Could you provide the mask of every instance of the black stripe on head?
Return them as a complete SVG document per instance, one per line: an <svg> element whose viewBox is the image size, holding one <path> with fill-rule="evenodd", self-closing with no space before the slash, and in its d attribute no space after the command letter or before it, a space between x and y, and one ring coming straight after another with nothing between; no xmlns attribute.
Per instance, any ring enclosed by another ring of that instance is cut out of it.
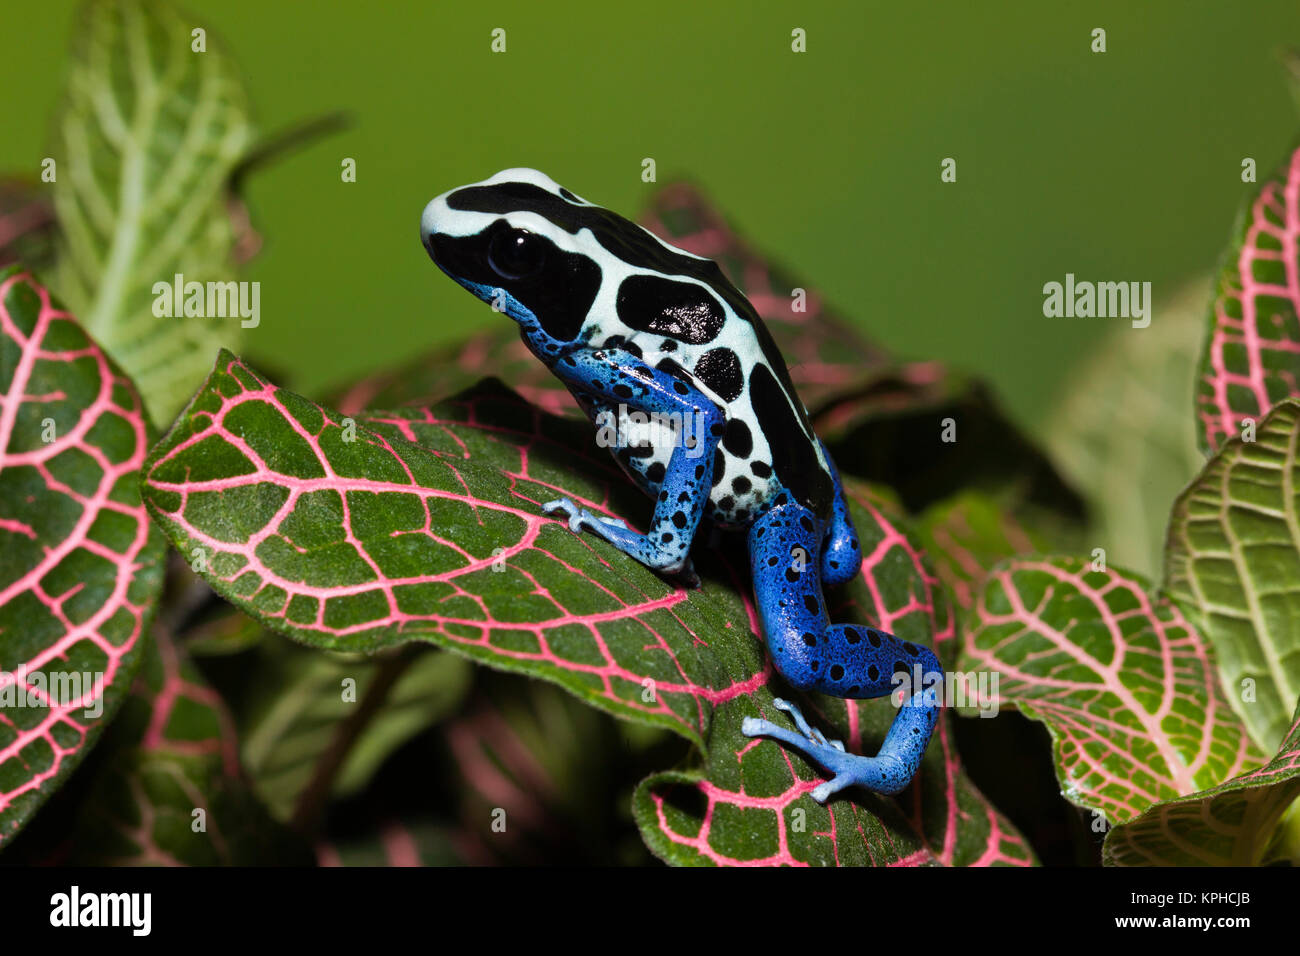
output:
<svg viewBox="0 0 1300 956"><path fill-rule="evenodd" d="M478 234L462 237L433 234L428 240L430 253L435 262L452 276L506 291L533 313L544 332L556 340L567 342L575 341L601 285L601 270L589 257L560 250L550 239L534 234L533 238L544 250L544 264L538 273L519 279L505 279L490 266L488 251L494 236L511 228L503 218Z"/></svg>
<svg viewBox="0 0 1300 956"><path fill-rule="evenodd" d="M454 191L447 196L447 204L452 209L500 215L516 212L530 212L540 215L572 235L589 228L605 249L629 265L671 275L684 275L712 285L730 286L715 262L691 256L666 246L645 229L609 210L597 206L576 204L531 183L503 182L489 185L472 186ZM743 302L743 296L731 285L730 293ZM719 294L730 303L730 298L718 287Z"/></svg>

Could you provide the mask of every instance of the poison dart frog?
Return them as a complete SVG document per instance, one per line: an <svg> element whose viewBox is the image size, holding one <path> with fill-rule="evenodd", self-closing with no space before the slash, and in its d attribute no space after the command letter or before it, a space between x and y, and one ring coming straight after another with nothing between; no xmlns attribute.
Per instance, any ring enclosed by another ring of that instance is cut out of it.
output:
<svg viewBox="0 0 1300 956"><path fill-rule="evenodd" d="M702 521L746 533L757 609L774 666L793 688L851 699L889 696L896 672L925 676L920 684L931 687L943 670L931 650L871 627L830 623L822 586L844 584L858 573L863 557L838 474L825 446L814 433L782 356L755 309L712 261L674 247L629 220L579 197L536 170L516 168L433 198L422 211L421 240L435 264L460 285L514 320L528 349L566 386L592 421L617 436L611 449L628 476L656 502L646 534L560 498L541 505L546 514L567 514L569 530L595 534L648 567L698 586L688 553ZM743 720L744 735L776 738L833 774L811 792L819 803L851 784L890 795L906 787L919 765L939 715L934 692L917 687L905 696L877 757L854 755L810 726L795 705L777 698L775 706L789 715L796 729L752 717Z"/></svg>

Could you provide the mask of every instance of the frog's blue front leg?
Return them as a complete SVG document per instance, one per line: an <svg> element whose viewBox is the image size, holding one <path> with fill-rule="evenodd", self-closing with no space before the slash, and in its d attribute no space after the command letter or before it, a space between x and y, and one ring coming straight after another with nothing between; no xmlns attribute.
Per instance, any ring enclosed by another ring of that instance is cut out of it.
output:
<svg viewBox="0 0 1300 956"><path fill-rule="evenodd" d="M543 504L545 512L566 511L570 516L570 529L592 531L650 568L669 573L683 572L689 581L696 582L687 556L711 490L715 449L726 427L723 412L697 388L645 363L631 353L618 348L600 349L579 349L560 358L552 369L561 380L602 402L627 405L628 409L671 416L680 424L678 435L681 439L671 452L648 531L643 535L630 529L622 521L592 514L565 498Z"/></svg>
<svg viewBox="0 0 1300 956"><path fill-rule="evenodd" d="M795 689L854 699L888 696L894 688L894 672L906 672L911 691L898 712L877 757L851 755L810 728L793 706L778 701L778 708L792 713L798 732L761 719L747 718L741 728L747 736L771 736L802 752L835 776L811 793L820 803L842 788L857 784L879 793L894 794L906 787L916 772L938 718L938 702L933 691L923 686L943 670L931 650L867 626L831 624L826 612L817 557L825 531L812 512L783 492L750 529L749 544L756 600L774 665ZM917 687L916 674L923 675Z"/></svg>

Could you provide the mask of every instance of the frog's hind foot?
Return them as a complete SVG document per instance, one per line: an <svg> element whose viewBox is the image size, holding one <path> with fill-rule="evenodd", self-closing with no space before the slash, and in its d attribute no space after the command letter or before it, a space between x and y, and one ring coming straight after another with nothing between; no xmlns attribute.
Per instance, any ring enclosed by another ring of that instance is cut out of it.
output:
<svg viewBox="0 0 1300 956"><path fill-rule="evenodd" d="M811 796L819 803L824 803L830 796L850 786L859 785L875 792L890 794L898 792L906 786L912 774L903 762L884 755L873 758L847 753L840 741L828 741L821 732L811 728L795 705L778 698L773 702L777 708L789 713L797 728L798 733L764 719L749 717L742 722L741 733L751 737L769 737L784 743L833 775L832 779L824 782L811 791Z"/></svg>
<svg viewBox="0 0 1300 956"><path fill-rule="evenodd" d="M851 755L809 726L795 707L779 700L776 707L790 714L798 733L768 721L749 720L742 728L747 735L772 737L789 745L832 773L835 778L813 791L820 802L844 787L857 784L879 793L894 794L905 788L918 769L938 719L940 702L934 687L942 683L943 670L932 650L875 628L853 624L833 624L828 617L817 564L810 560L822 539L823 526L808 508L782 492L768 511L756 520L748 535L756 603L774 666L794 689L850 699L888 698L903 679L903 700L876 757Z"/></svg>
<svg viewBox="0 0 1300 956"><path fill-rule="evenodd" d="M818 745L831 746L843 753L845 749L841 741L829 741L822 732L810 726L796 705L781 698L774 698L773 703L774 707L789 714L800 732L806 737Z"/></svg>

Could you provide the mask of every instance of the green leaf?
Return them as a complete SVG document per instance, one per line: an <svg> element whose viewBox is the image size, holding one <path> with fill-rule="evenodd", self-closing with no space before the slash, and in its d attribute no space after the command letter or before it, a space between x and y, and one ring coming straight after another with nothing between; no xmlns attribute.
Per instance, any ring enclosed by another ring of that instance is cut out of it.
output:
<svg viewBox="0 0 1300 956"><path fill-rule="evenodd" d="M226 209L226 181L252 139L240 74L209 32L204 53L192 51L194 22L166 4L137 0L95 0L81 18L65 102L55 122L58 172L53 196L64 245L57 286L93 336L135 378L154 421L167 421L203 376L208 358L218 345L237 343L242 319L184 316L184 303L174 303L175 318L155 315L155 283L172 285L179 274L187 282L224 283L235 278L232 260L234 228Z"/></svg>
<svg viewBox="0 0 1300 956"><path fill-rule="evenodd" d="M1174 505L1168 536L1166 590L1196 615L1207 638L1213 643L1224 687L1255 741L1266 754L1274 751L1287 732L1300 689L1300 462L1296 458L1300 437L1300 402L1292 400L1279 404L1259 426L1254 441L1228 440Z"/></svg>
<svg viewBox="0 0 1300 956"><path fill-rule="evenodd" d="M139 649L162 582L162 540L151 528L139 496L138 477L148 445L142 404L131 382L31 276L15 267L0 273L0 847L13 837L83 758L120 705L139 663Z"/></svg>
<svg viewBox="0 0 1300 956"><path fill-rule="evenodd" d="M297 646L274 635L260 643L251 661L252 675L248 682L249 714L240 722L242 759L258 793L278 819L288 820L321 763L335 746L347 746L328 795L341 799L360 791L385 759L409 739L453 711L461 702L468 687L472 667L462 658L429 650L391 665L399 672L384 684L381 698L355 732L347 723L367 701L388 661L384 658L326 653Z"/></svg>
<svg viewBox="0 0 1300 956"><path fill-rule="evenodd" d="M1199 445L1208 455L1228 438L1240 434L1244 419L1261 419L1273 405L1288 397L1300 395L1300 282L1296 279L1300 263L1300 208L1295 197L1300 187L1300 148L1296 148L1275 174L1262 182L1242 208L1220 270L1201 362L1196 401Z"/></svg>
<svg viewBox="0 0 1300 956"><path fill-rule="evenodd" d="M307 847L273 820L242 780L233 723L223 704L162 627L155 628L139 679L105 742L106 759L100 766L79 813L70 863L81 865L303 865L311 860Z"/></svg>
<svg viewBox="0 0 1300 956"><path fill-rule="evenodd" d="M1110 562L1152 577L1161 573L1168 505L1205 464L1186 413L1188 384L1195 376L1203 330L1202 315L1210 283L1200 280L1182 288L1166 302L1157 303L1151 325L1141 330L1125 324L1113 329L1095 352L1071 372L1062 399L1041 431L1049 451L1065 475L1088 501L1090 517L1088 539L1090 547L1103 546Z"/></svg>
<svg viewBox="0 0 1300 956"><path fill-rule="evenodd" d="M995 567L971 614L960 664L962 671L985 670L999 677L991 696L1046 725L1053 739L1057 773L1064 795L1078 805L1103 812L1111 824L1128 821L1155 803L1195 793L1258 766L1263 759L1221 691L1210 649L1174 603L1152 599L1140 578L1112 568L1101 571L1074 557L1014 558Z"/></svg>
<svg viewBox="0 0 1300 956"><path fill-rule="evenodd" d="M1155 805L1127 824L1110 829L1104 847L1104 860L1111 865L1148 865L1204 866L1257 865L1265 862L1277 826L1289 806L1300 796L1300 707L1276 756L1265 766L1188 797Z"/></svg>
<svg viewBox="0 0 1300 956"><path fill-rule="evenodd" d="M603 541L570 533L565 523L542 515L539 503L563 494L600 511L636 516L649 505L595 441L589 424L547 416L494 384L432 408L377 414L355 423L273 386L224 352L207 384L153 453L147 466L146 497L152 513L183 553L199 562L209 583L248 613L303 642L339 650L370 650L412 640L430 640L493 666L550 680L608 713L673 730L706 751L719 769L757 748L737 735L741 718L771 711L770 669L748 592L744 552L732 546L696 549L703 588L689 591L659 577ZM863 578L842 592L836 619L854 615L950 654L954 634L937 580L878 498L855 493L855 516L864 552ZM933 828L966 827L999 835L1011 848L977 852L945 830L938 840L944 860L1029 856L1012 829L988 807L982 816L915 816L928 839ZM888 810L898 831L890 842L885 825L869 826L872 853L855 853L847 847L863 842L856 824L840 831L845 861L883 860L906 842L930 854L897 810ZM779 792L798 800L818 775L800 762L798 770L776 745L758 749L755 764L790 779ZM805 858L832 859L810 826L798 852ZM844 717L846 735L858 746L879 745L884 727L867 737ZM946 790L976 803L981 799L963 782ZM942 774L946 787L958 772L952 754ZM722 840L748 839L716 829Z"/></svg>

